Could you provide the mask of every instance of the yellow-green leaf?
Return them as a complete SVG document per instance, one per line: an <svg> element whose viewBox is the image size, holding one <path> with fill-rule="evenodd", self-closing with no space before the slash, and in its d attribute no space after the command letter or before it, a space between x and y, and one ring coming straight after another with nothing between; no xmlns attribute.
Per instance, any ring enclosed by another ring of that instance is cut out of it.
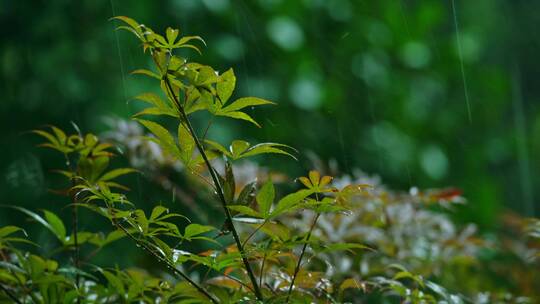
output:
<svg viewBox="0 0 540 304"><path fill-rule="evenodd" d="M273 185L271 181L269 179L263 186L257 194L256 198L258 203L261 214L266 218L269 216L271 207L274 200L275 194L274 186Z"/></svg>
<svg viewBox="0 0 540 304"><path fill-rule="evenodd" d="M221 75L220 78L221 81L218 82L216 86L217 90L217 93L222 103L225 104L233 93L236 83L236 77L235 77L233 69L231 68Z"/></svg>
<svg viewBox="0 0 540 304"><path fill-rule="evenodd" d="M272 102L261 98L253 97L246 97L238 99L222 109L222 111L227 112L232 112L237 111L249 106L254 106L270 104L276 104Z"/></svg>
<svg viewBox="0 0 540 304"><path fill-rule="evenodd" d="M247 114L242 112L236 111L232 111L228 112L222 111L225 109L223 109L215 113L217 116L221 116L228 117L236 119L248 121L254 124L258 127L260 127L260 125L251 117Z"/></svg>

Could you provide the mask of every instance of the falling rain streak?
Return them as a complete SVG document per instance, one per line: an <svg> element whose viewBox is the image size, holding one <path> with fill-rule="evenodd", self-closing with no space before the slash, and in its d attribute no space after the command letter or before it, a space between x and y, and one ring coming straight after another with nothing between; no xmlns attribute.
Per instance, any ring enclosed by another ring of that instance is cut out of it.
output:
<svg viewBox="0 0 540 304"><path fill-rule="evenodd" d="M461 74L463 83L465 99L466 103L469 123L472 123L472 118L470 104L468 89L467 80L465 73L464 67L463 54L461 42L459 26L457 16L456 8L455 4L455 0L451 0L452 9L455 29L456 41L460 63Z"/></svg>

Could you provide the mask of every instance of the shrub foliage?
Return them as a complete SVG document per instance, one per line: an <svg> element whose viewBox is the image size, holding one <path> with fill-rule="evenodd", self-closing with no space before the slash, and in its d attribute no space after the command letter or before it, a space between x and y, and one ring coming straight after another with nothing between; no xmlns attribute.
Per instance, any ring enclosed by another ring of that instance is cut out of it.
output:
<svg viewBox="0 0 540 304"><path fill-rule="evenodd" d="M132 73L152 78L161 90L160 94L142 93L135 98L148 105L133 118L148 131L142 141L158 148L162 157L182 166L182 173L200 179L197 191L209 191L221 210L223 225L218 227L206 222L196 222L181 214L170 212L166 204L156 203L150 213L137 208L126 194L129 189L119 181L126 174L138 174L146 168L111 168L115 145L92 134L68 134L56 127L33 131L45 140L40 146L55 150L65 158L65 166L55 171L64 176L69 187L56 193L65 197L72 214L70 223L48 210L36 212L12 205L45 228L57 239L58 249L46 257L34 254L32 247L36 246L19 226L0 227L0 298L3 302L30 303L361 303L373 301L384 303L527 303L538 299L538 274L531 270L537 267L538 221L518 219L518 236L505 242L481 239L472 226L459 227L452 222L445 209L463 201L458 190L451 189L398 193L387 190L375 180L358 176L333 178L314 169L296 180L295 191L285 194L270 175L263 183L256 180L241 181L236 177L240 163L264 153L296 159L296 150L283 144L268 142L255 144L239 139L225 145L206 137L212 119L233 119L247 125L262 127L249 113L250 108L269 105L274 102L255 97L232 98L236 81L233 69L220 73L207 65L190 61L176 54L178 49L186 48L199 52L205 41L199 36L181 36L179 30L168 28L163 36L127 17L115 17L124 23L118 28L133 33L153 62L153 68L136 70ZM168 276L135 266L125 269L100 267L91 263L92 256L105 246L126 237L172 275ZM94 232L79 230L79 212L91 212L110 221L110 229ZM511 289L503 289L491 276L502 275L506 270L517 279L529 276ZM510 269L501 269L492 265L493 259L481 259L486 252L511 258ZM207 119L208 127L196 128L193 120L194 114ZM189 243L196 243L205 248L202 252L193 252ZM55 258L69 252L72 257L69 263ZM199 204L197 212L205 212Z"/></svg>

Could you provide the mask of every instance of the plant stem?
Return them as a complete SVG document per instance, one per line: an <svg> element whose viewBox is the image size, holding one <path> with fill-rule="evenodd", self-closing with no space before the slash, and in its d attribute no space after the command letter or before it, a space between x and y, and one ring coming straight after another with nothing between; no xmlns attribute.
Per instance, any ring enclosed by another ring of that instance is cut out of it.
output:
<svg viewBox="0 0 540 304"><path fill-rule="evenodd" d="M127 229L117 222L114 213L111 213L112 221L114 226L121 230L131 239L137 244L147 251L158 260L165 264L169 268L176 274L188 282L209 299L212 303L217 304L220 302L212 296L208 291L201 286L195 282L188 276L186 274L179 270L171 263L166 259L161 256L152 249L132 235ZM113 211L109 207L109 212Z"/></svg>
<svg viewBox="0 0 540 304"><path fill-rule="evenodd" d="M298 261L294 271L293 277L291 281L291 283L289 287L287 296L286 301L286 303L289 303L289 299L293 289L295 280L300 270L302 260L304 255L313 230L320 216L320 212L319 214L318 212L310 228L304 244Z"/></svg>
<svg viewBox="0 0 540 304"><path fill-rule="evenodd" d="M75 269L79 270L80 266L80 250L78 240L78 217L77 200L77 196L73 189L76 185L75 177L76 175L76 170L74 166L71 162L68 155L65 152L64 156L66 160L66 165L71 172L72 175L70 179L72 189L69 190L72 205L72 227L74 238L74 257L73 255ZM75 275L75 282L76 288L78 293L76 303L79 304L81 299L79 295L80 275L78 270Z"/></svg>
<svg viewBox="0 0 540 304"><path fill-rule="evenodd" d="M71 200L73 205L72 208L72 226L74 237L74 264L76 269L79 270L80 264L80 253L78 239L78 216L77 201L76 194L71 191ZM77 290L79 290L80 280L80 275L78 271L77 272L75 278L75 282ZM71 181L72 187L75 187L75 181L72 176ZM80 296L77 296L77 303L80 303Z"/></svg>
<svg viewBox="0 0 540 304"><path fill-rule="evenodd" d="M252 283L255 295L259 301L263 301L263 297L256 278L247 258L238 234L234 226L231 214L227 206L227 202L225 198L223 188L220 183L216 172L210 163L205 151L186 114L184 109L181 105L179 100L172 88L168 75L165 75L164 80L169 91L180 112L181 117L184 121L190 133L194 140L198 150L202 157L209 171L211 176L224 212L226 217L226 221L231 231L237 247L241 255L244 266Z"/></svg>

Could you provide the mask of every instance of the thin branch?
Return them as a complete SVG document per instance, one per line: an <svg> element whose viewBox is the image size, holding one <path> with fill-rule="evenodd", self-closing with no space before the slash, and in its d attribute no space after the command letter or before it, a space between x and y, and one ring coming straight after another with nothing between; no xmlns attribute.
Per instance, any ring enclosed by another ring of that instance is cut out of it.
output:
<svg viewBox="0 0 540 304"><path fill-rule="evenodd" d="M72 208L72 227L74 238L74 265L76 269L80 269L80 247L78 241L78 218L77 199L75 194L71 190L71 200L73 205ZM80 275L78 270L75 277L75 284L78 291L80 282ZM71 181L72 187L75 187L75 181L72 176ZM81 297L77 295L77 304L80 304Z"/></svg>
<svg viewBox="0 0 540 304"><path fill-rule="evenodd" d="M313 230L320 216L320 212L319 214L318 212L310 228L304 244L294 272L292 280L288 290L287 298L286 299L286 303L289 303L289 299L293 289L296 278L300 270L302 260L306 250Z"/></svg>
<svg viewBox="0 0 540 304"><path fill-rule="evenodd" d="M80 266L80 247L78 241L78 217L77 196L73 189L76 185L75 177L76 173L75 165L71 162L67 153L63 153L66 160L66 165L71 172L70 180L72 189L69 190L69 194L71 199L72 209L72 227L74 238L74 252L73 256L75 269L79 270ZM77 290L79 290L80 282L80 275L78 270L75 276L75 285ZM76 303L79 304L81 300L81 298L78 294L77 298Z"/></svg>
<svg viewBox="0 0 540 304"><path fill-rule="evenodd" d="M176 266L171 263L166 259L157 253L151 248L131 234L127 229L117 222L114 213L111 213L112 221L114 226L121 230L131 239L138 245L142 248L149 252L155 258L163 263L174 272L174 273L190 283L193 286L200 292L209 299L212 303L217 304L220 302L205 289L201 286L195 282L188 276L184 273L176 268ZM109 209L109 213L113 210Z"/></svg>
<svg viewBox="0 0 540 304"><path fill-rule="evenodd" d="M251 232L249 236L246 238L242 244L245 247L248 241L268 222L268 220L265 220L264 222Z"/></svg>
<svg viewBox="0 0 540 304"><path fill-rule="evenodd" d="M216 171L212 166L200 141L184 109L174 91L169 80L168 75L165 75L164 80L172 98L179 110L182 118L195 142L196 146L204 161L209 171L216 189L217 194L221 203L224 212L226 217L226 221L231 231L237 247L241 255L245 268L252 283L255 295L258 300L263 301L263 297L256 278L249 262L247 259L246 254L241 242L237 231L234 226L231 213L227 207L227 202L225 198L223 188L219 181Z"/></svg>
<svg viewBox="0 0 540 304"><path fill-rule="evenodd" d="M203 142L206 138L208 132L213 122L213 116L209 121L207 126L204 132L202 138L202 140Z"/></svg>

